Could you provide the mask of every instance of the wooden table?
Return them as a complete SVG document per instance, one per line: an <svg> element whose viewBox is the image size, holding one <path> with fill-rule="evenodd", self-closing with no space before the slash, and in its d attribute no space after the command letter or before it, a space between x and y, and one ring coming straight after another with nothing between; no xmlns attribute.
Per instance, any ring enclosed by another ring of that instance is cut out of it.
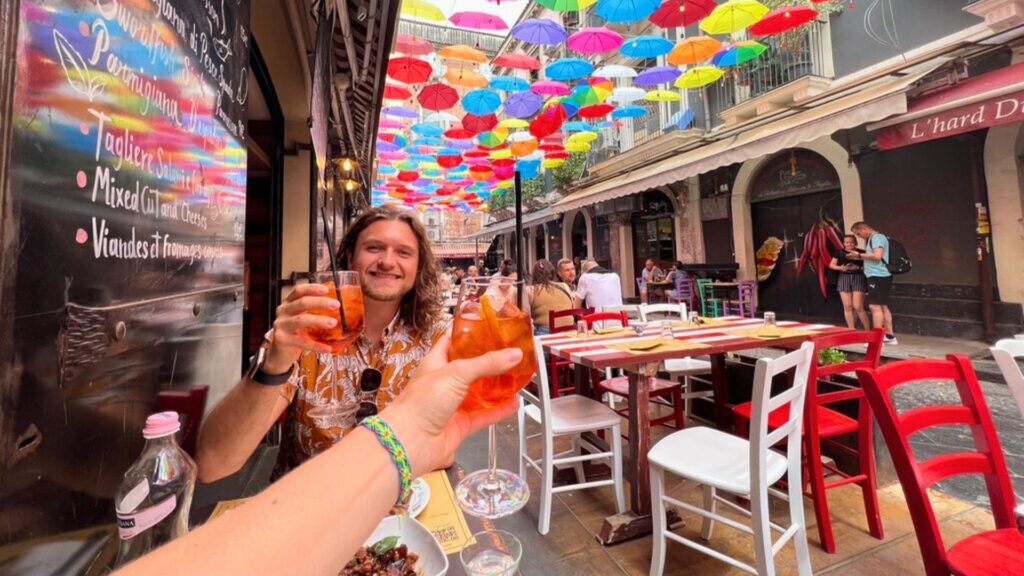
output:
<svg viewBox="0 0 1024 576"><path fill-rule="evenodd" d="M645 285L648 295L648 302L651 302L651 297L656 291L660 290L662 299L667 302L668 301L667 290L670 290L674 288L673 282L666 280L660 281L647 281Z"/></svg>
<svg viewBox="0 0 1024 576"><path fill-rule="evenodd" d="M629 459L624 463L626 476L630 484L630 510L623 514L606 517L599 539L605 546L648 534L652 532L648 453L650 449L650 424L649 420L650 382L665 359L709 355L711 359L716 426L724 430L731 429L730 403L725 364L725 353L767 347L795 348L813 336L796 336L768 340L732 334L731 332L759 327L764 322L760 319L729 317L716 319L723 324L702 328L674 328L675 339L705 345L691 350L641 353L622 351L608 346L651 337L625 333L578 339L568 333L540 337L545 352L589 369L619 368L627 370L629 378ZM780 327L796 328L821 334L841 332L848 329L821 324L806 324L782 321L778 323Z"/></svg>

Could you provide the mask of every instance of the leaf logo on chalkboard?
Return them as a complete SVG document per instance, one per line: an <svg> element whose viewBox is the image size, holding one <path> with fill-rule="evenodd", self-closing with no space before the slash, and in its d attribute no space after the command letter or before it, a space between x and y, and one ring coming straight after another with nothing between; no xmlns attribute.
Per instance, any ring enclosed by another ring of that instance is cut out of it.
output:
<svg viewBox="0 0 1024 576"><path fill-rule="evenodd" d="M85 60L61 32L55 29L53 33L56 49L61 65L72 88L89 98L90 102L94 101L95 97L102 93L106 86L106 81L102 78L94 78Z"/></svg>

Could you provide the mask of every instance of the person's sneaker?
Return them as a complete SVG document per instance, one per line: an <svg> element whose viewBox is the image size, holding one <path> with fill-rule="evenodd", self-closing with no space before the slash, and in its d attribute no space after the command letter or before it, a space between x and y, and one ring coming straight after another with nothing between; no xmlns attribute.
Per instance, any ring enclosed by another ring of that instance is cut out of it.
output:
<svg viewBox="0 0 1024 576"><path fill-rule="evenodd" d="M893 335L885 335L883 341L884 344L889 345L898 345L898 341L896 337Z"/></svg>

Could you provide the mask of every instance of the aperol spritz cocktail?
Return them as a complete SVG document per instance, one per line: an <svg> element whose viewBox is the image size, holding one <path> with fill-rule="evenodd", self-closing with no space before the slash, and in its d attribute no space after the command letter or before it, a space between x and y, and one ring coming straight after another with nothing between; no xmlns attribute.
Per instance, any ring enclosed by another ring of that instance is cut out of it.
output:
<svg viewBox="0 0 1024 576"><path fill-rule="evenodd" d="M331 426L345 426L345 421L354 417L355 407L345 405L340 401L337 384L337 368L335 355L341 352L355 341L363 331L364 323L364 308L362 291L358 273L349 271L324 271L314 273L313 281L325 285L329 291L324 297L340 300L340 308L309 310L309 314L331 317L338 322L333 328L310 328L305 331L310 339L330 347L332 351L330 376L331 380L331 399L329 404L315 407L308 412L312 418L326 419L325 424Z"/></svg>
<svg viewBox="0 0 1024 576"><path fill-rule="evenodd" d="M521 281L508 278L492 279L468 279L463 281L453 330L450 360L472 358L493 351L516 347L523 351L523 358L514 368L502 375L480 379L472 383L460 410L470 412L493 409L512 401L517 393L531 380L537 369L537 361L534 349L531 318L517 307L516 299L523 286ZM497 518L516 512L529 500L529 488L525 481L512 472L497 469L495 428L489 430L490 448L488 469L472 472L457 485L456 494L460 506L467 512L478 517Z"/></svg>

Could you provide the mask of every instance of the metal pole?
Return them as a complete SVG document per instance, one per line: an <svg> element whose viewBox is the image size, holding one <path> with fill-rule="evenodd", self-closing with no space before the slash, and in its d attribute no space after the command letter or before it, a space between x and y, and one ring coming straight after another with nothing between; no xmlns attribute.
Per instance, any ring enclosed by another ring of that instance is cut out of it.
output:
<svg viewBox="0 0 1024 576"><path fill-rule="evenodd" d="M516 233L515 242L515 259L517 272L520 279L525 278L522 233L523 235L521 176L520 172L516 169L514 179L515 228ZM518 290L518 305L521 310L523 306L524 289Z"/></svg>

